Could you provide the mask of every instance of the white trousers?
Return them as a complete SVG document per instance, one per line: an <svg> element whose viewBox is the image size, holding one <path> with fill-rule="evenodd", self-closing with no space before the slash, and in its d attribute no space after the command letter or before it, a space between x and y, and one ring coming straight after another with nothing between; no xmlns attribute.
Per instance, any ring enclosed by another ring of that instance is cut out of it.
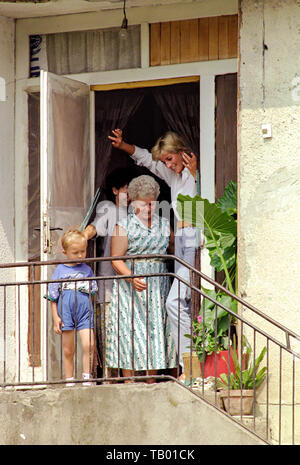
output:
<svg viewBox="0 0 300 465"><path fill-rule="evenodd" d="M190 351L191 340L183 335L191 333L191 292L190 288L175 278L167 298L166 305L172 332L179 361L183 371L184 369L182 357L182 353ZM177 230L175 237L175 255L192 266L194 266L194 262L196 242L196 228L192 227L186 227ZM184 280L190 283L190 270L185 266L175 261L175 267L174 272Z"/></svg>

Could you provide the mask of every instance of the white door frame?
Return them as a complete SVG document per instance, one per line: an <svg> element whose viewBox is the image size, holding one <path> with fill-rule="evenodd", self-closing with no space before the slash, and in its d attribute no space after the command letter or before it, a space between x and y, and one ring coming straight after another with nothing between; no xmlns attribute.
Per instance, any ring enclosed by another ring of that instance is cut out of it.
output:
<svg viewBox="0 0 300 465"><path fill-rule="evenodd" d="M90 85L129 82L142 81L154 79L164 79L187 76L200 75L200 140L201 162L201 195L213 202L215 198L215 80L215 75L237 72L238 64L236 59L226 60L155 67L131 70L125 70L65 76L72 79L79 80ZM39 78L21 80L16 83L16 120L15 143L15 158L16 162L15 175L16 260L17 261L27 261L27 246L28 242L27 231L27 195L28 173L28 123L27 94L31 91L39 91ZM91 91L91 119L90 123L91 157L93 165L95 160L95 135L94 92ZM201 267L204 273L213 278L214 272L210 262L207 250L203 250L201 257ZM18 281L27 279L25 269L18 269L16 279ZM22 319L22 328L27 328L28 316L25 310ZM22 347L25 351L27 338L23 334ZM94 185L94 175L90 182ZM20 341L16 341L17 347ZM24 305L24 309L28 306Z"/></svg>

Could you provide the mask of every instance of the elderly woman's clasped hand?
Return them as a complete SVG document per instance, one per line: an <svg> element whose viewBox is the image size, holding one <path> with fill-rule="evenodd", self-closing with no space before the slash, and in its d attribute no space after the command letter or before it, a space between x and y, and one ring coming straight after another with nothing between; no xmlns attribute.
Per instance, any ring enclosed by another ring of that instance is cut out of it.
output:
<svg viewBox="0 0 300 465"><path fill-rule="evenodd" d="M145 290L146 290L147 286L146 282L145 282L144 278L133 278L132 283L132 284L134 288L137 292L141 292Z"/></svg>

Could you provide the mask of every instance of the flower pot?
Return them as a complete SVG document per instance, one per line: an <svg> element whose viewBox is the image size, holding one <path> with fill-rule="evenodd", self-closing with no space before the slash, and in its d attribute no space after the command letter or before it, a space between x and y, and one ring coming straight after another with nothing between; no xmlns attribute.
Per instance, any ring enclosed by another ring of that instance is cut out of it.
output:
<svg viewBox="0 0 300 465"><path fill-rule="evenodd" d="M229 390L229 391L225 389L220 392L220 396L223 401L224 408L231 416L238 415L252 415L254 397L253 396L253 389L245 390Z"/></svg>
<svg viewBox="0 0 300 465"><path fill-rule="evenodd" d="M214 353L206 356L204 370L204 378L211 376L215 377L219 377L222 373L228 374L228 350L223 350L225 351L221 351L217 354ZM230 372L235 374L235 370L233 360L231 355L230 357Z"/></svg>
<svg viewBox="0 0 300 465"><path fill-rule="evenodd" d="M191 371L190 361L192 360L192 379L201 377L201 365L196 352L192 351L192 358L191 360L191 356L190 352L188 352L182 353L182 355L184 366L185 379L188 380L190 379L190 369Z"/></svg>

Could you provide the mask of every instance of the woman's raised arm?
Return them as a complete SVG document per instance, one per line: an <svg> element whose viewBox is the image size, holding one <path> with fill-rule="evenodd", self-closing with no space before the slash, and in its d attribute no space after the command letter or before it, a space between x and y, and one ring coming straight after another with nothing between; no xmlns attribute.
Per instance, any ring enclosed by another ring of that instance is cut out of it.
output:
<svg viewBox="0 0 300 465"><path fill-rule="evenodd" d="M122 129L114 129L116 130L112 130L112 136L108 136L108 137L112 142L113 147L117 148L124 151L130 155L131 156L134 154L135 150L135 146L127 143L123 141L122 133Z"/></svg>

